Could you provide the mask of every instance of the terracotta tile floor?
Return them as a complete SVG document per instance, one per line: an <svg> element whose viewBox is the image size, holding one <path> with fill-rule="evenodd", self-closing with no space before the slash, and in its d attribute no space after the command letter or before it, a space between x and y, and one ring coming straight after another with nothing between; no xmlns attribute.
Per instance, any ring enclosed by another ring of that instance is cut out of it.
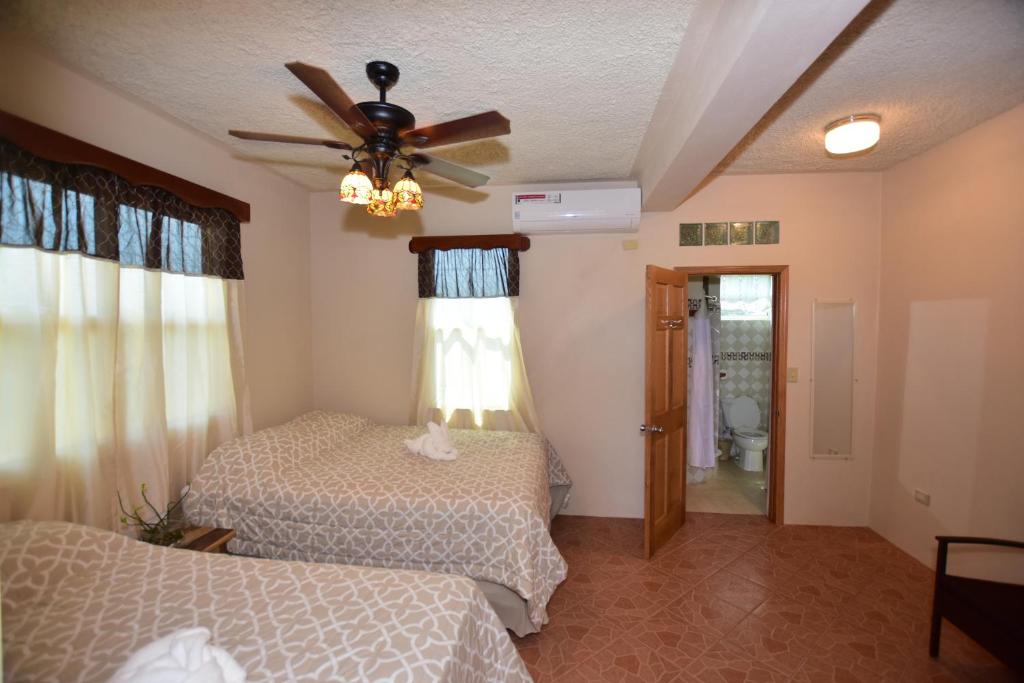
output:
<svg viewBox="0 0 1024 683"><path fill-rule="evenodd" d="M859 528L792 526L777 528L760 516L687 513L687 524L651 562L643 561L640 520L558 516L551 532L569 565L569 576L549 603L550 622L541 633L514 640L535 681L710 682L773 681L1010 681L1015 679L1001 664L948 623L944 625L940 660L934 661L926 655L933 573L870 530Z"/></svg>

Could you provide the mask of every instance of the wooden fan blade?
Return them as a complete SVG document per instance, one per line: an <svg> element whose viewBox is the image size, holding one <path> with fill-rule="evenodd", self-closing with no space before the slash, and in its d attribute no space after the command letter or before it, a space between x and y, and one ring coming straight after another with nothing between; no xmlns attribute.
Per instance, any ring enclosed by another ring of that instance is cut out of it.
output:
<svg viewBox="0 0 1024 683"><path fill-rule="evenodd" d="M411 156L416 166L436 175L469 187L476 187L484 185L488 182L489 177L483 174L430 155L417 153Z"/></svg>
<svg viewBox="0 0 1024 683"><path fill-rule="evenodd" d="M235 130L228 130L229 134L240 139L260 141L279 142L297 144L320 145L334 149L351 150L352 146L349 144L341 141L306 137Z"/></svg>
<svg viewBox="0 0 1024 683"><path fill-rule="evenodd" d="M364 138L376 134L376 128L345 92L326 71L318 67L299 62L286 63L287 68L298 78L353 130Z"/></svg>
<svg viewBox="0 0 1024 683"><path fill-rule="evenodd" d="M510 134L510 121L497 111L489 111L467 117L416 129L402 135L403 142L419 148L425 148Z"/></svg>

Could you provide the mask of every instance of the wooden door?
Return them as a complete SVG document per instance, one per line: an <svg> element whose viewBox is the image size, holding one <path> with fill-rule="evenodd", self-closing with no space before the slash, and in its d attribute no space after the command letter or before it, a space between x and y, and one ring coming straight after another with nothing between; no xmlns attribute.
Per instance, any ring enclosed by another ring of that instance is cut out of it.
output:
<svg viewBox="0 0 1024 683"><path fill-rule="evenodd" d="M645 357L645 406L643 431L645 436L645 511L644 528L645 554L648 559L681 527L685 518L686 458L687 364L688 297L687 274L648 265L646 274Z"/></svg>

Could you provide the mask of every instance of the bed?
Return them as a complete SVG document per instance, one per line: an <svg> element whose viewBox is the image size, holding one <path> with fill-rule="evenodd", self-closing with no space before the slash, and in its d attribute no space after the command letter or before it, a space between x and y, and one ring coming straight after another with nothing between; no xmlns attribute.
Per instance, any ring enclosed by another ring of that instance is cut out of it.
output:
<svg viewBox="0 0 1024 683"><path fill-rule="evenodd" d="M531 680L506 631L473 582L462 577L417 572L264 560L153 546L110 532L61 522L14 522L0 525L0 565L2 592L4 681L105 682L133 651L178 629L205 625L213 634L212 642L227 651L246 671L249 681L366 681L525 682Z"/></svg>
<svg viewBox="0 0 1024 683"><path fill-rule="evenodd" d="M527 433L465 430L452 430L451 437L460 457L447 463L409 454L403 442L422 433L422 428L379 425L359 416L313 411L290 422L234 440L213 451L195 478L184 508L192 524L233 528L237 535L228 547L231 552L258 557L423 570L474 578L506 626L521 636L539 630L547 620L546 603L566 574L566 565L549 534L550 517L559 508L571 483L559 459L541 435Z"/></svg>

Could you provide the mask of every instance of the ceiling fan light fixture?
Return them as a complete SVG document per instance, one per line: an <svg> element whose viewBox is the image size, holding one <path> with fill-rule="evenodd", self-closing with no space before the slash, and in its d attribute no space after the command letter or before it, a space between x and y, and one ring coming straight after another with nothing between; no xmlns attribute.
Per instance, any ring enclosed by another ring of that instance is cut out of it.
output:
<svg viewBox="0 0 1024 683"><path fill-rule="evenodd" d="M395 195L386 183L381 182L378 187L374 188L371 193L371 199L367 206L367 211L372 215L380 217L391 217L395 216L397 212L395 199Z"/></svg>
<svg viewBox="0 0 1024 683"><path fill-rule="evenodd" d="M370 178L360 168L357 162L344 177L340 185L339 194L339 201L360 205L367 205L371 203L374 188Z"/></svg>
<svg viewBox="0 0 1024 683"><path fill-rule="evenodd" d="M394 194L396 202L396 208L400 210L420 210L423 205L423 196L421 188L410 171L407 171L394 187Z"/></svg>
<svg viewBox="0 0 1024 683"><path fill-rule="evenodd" d="M855 114L829 123L825 129L825 146L828 153L835 156L847 156L872 149L880 140L880 116L876 114Z"/></svg>
<svg viewBox="0 0 1024 683"><path fill-rule="evenodd" d="M423 205L423 191L411 172L416 167L466 187L480 187L490 179L483 174L422 152L411 153L407 147L424 148L461 143L511 134L511 123L500 112L492 110L418 128L413 112L387 100L388 91L399 81L399 68L393 64L382 61L371 61L366 66L367 77L380 94L375 101L355 102L323 68L294 60L285 64L286 68L362 140L358 144L332 139L237 130L228 130L229 135L246 140L320 146L350 152L341 156L355 163L339 184L339 201L365 206L371 215L388 217L396 215L398 210L420 210ZM388 181L390 169L400 167L408 170L392 190Z"/></svg>

